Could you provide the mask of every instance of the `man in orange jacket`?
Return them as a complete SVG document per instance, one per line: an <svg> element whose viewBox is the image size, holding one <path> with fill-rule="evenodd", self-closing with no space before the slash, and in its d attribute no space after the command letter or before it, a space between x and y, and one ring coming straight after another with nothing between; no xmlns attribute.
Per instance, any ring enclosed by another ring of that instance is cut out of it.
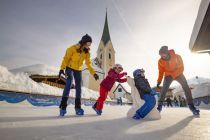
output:
<svg viewBox="0 0 210 140"><path fill-rule="evenodd" d="M180 83L185 93L185 95L187 99L188 105L190 109L193 113L195 115L199 115L199 110L194 107L191 91L188 85L185 77L183 74L184 69L184 65L182 59L180 55L177 54L176 55L174 50L168 50L168 47L166 46L162 46L159 51L159 53L161 57L158 62L159 76L157 82L157 88L159 88L164 75L164 79L163 86L160 93L159 103L157 108L160 112L162 109L162 105L165 98L166 93L170 86L173 80L175 80Z"/></svg>

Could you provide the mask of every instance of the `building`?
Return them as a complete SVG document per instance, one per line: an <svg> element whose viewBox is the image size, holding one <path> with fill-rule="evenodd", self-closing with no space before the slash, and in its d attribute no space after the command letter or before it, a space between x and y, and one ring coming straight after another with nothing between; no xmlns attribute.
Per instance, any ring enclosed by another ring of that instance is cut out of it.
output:
<svg viewBox="0 0 210 140"><path fill-rule="evenodd" d="M30 75L29 77L36 82L40 83L44 83L49 85L52 86L60 88L64 88L66 83L66 82L65 78L61 76L60 78L57 76L49 75L51 76L46 75L42 75L34 74L35 75ZM71 88L74 88L74 84L73 83Z"/></svg>
<svg viewBox="0 0 210 140"><path fill-rule="evenodd" d="M209 53L210 55L210 0L201 0L200 6L194 26L191 37L189 45L190 50L193 52L204 53ZM203 105L210 107L210 82L201 79L201 78L195 77L197 78L193 80L196 81L200 81L196 84L192 84L192 93L194 100L195 105L200 106L205 106ZM181 91L178 92L182 93ZM203 81L205 82L200 82Z"/></svg>
<svg viewBox="0 0 210 140"><path fill-rule="evenodd" d="M90 89L97 91L99 91L100 83L104 78L107 74L110 68L112 68L115 63L115 50L114 50L109 31L108 22L107 13L106 11L105 21L102 35L101 40L98 47L97 52L97 57L92 60L92 63L93 67L96 71L96 72L99 76L99 80L97 81L95 81L92 75L91 76L86 66L84 64L82 73L83 85L84 86ZM112 90L109 93L110 98L114 98L113 90L114 90L116 86L113 86Z"/></svg>
<svg viewBox="0 0 210 140"><path fill-rule="evenodd" d="M116 99L123 98L127 99L128 101L128 103L132 103L132 98L131 93L130 93L120 84L118 84L114 91L113 90L114 96Z"/></svg>
<svg viewBox="0 0 210 140"><path fill-rule="evenodd" d="M187 80L189 86L191 90L193 99L196 106L200 106L204 107L204 106L209 108L210 106L210 79L206 78L204 78L196 76L197 77ZM180 96L186 98L183 90L181 86L180 85L176 87L175 87L173 91L172 91L174 96L176 97Z"/></svg>
<svg viewBox="0 0 210 140"><path fill-rule="evenodd" d="M198 13L194 26L191 37L189 45L190 50L194 52L204 53L208 53L210 54L210 21L209 23L210 17L210 0L201 0L201 1Z"/></svg>

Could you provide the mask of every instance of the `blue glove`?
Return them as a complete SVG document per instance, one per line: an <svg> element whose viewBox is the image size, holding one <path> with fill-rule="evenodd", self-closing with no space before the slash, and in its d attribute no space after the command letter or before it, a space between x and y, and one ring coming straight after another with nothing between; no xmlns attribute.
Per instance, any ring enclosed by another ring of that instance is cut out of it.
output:
<svg viewBox="0 0 210 140"><path fill-rule="evenodd" d="M154 96L157 95L157 92L153 90L152 91L151 89L150 94Z"/></svg>

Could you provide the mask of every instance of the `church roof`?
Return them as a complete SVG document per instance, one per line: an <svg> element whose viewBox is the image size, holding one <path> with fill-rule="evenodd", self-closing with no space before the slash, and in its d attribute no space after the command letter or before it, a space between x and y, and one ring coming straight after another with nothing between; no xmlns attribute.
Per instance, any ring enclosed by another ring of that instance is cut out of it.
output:
<svg viewBox="0 0 210 140"><path fill-rule="evenodd" d="M111 40L109 31L108 22L107 16L107 12L106 10L106 14L104 27L102 37L101 39L103 42L105 46L108 42L109 41Z"/></svg>
<svg viewBox="0 0 210 140"><path fill-rule="evenodd" d="M127 91L123 85L119 83L113 92L114 94L116 90L120 87L128 94L132 94L131 93Z"/></svg>

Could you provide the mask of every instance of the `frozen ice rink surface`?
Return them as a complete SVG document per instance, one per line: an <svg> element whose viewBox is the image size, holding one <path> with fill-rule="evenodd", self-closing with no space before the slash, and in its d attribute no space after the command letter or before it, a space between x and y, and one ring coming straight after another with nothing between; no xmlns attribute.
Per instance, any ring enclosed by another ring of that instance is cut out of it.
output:
<svg viewBox="0 0 210 140"><path fill-rule="evenodd" d="M96 116L95 113L90 106L83 106L86 115L79 117L75 116L73 105L68 107L68 114L64 118L58 117L58 107L35 107L25 102L17 104L11 104L4 102L0 102L0 139L3 140L166 140L164 139L173 140L210 140L210 110L206 109L201 109L201 114L200 118L194 118L188 108L163 108L161 115L162 119L153 121L149 120L142 120L138 121L126 118L126 114L130 107L131 106L105 106L102 116Z"/></svg>

